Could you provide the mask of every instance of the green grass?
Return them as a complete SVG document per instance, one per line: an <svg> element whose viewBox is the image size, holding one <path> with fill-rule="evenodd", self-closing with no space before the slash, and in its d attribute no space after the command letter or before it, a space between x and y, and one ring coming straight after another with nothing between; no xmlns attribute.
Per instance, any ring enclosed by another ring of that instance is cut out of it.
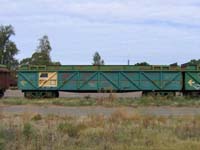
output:
<svg viewBox="0 0 200 150"><path fill-rule="evenodd" d="M150 150L148 149L157 150L200 150L200 116L186 117L165 117L145 116L139 115L135 113L131 114L124 111L116 111L111 116L107 117L100 115L93 115L82 118L76 118L68 116L55 116L51 115L47 116L43 116L38 120L33 120L32 118L38 117L38 114L27 114L8 116L2 114L0 120L1 121L0 128L0 150L45 150L47 149L60 150L64 149L69 150L73 149L80 150Z"/></svg>
<svg viewBox="0 0 200 150"><path fill-rule="evenodd" d="M160 96L152 97L152 96L136 98L116 98L115 96L111 95L111 96L103 98L76 98L67 98L47 99L35 99L15 98L7 98L1 99L0 104L13 105L25 105L29 104L40 105L49 105L68 106L104 106L108 107L125 106L133 107L144 106L174 106L178 107L185 106L192 106L199 107L200 105L200 98L196 98L176 97L164 97Z"/></svg>

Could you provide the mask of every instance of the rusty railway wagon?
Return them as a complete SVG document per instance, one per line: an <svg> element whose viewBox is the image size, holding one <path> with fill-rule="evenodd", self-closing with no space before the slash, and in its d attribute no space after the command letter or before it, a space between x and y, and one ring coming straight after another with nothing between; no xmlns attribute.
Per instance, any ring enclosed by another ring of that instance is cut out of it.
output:
<svg viewBox="0 0 200 150"><path fill-rule="evenodd" d="M145 94L162 94L160 95L173 94L173 95L177 92L181 92L184 94L199 94L200 88L200 66L195 65L193 66L183 66L185 67L177 66L138 66L126 65L128 66L116 65L95 66L87 65L73 65L69 66L63 65L61 66L22 66L18 71L18 88L23 92L25 97L30 98L38 98L42 97L46 98L55 97L59 97L59 91L78 92L103 92L107 91L112 92L126 92L141 91Z"/></svg>
<svg viewBox="0 0 200 150"><path fill-rule="evenodd" d="M5 90L9 88L10 82L9 83L10 79L10 72L9 71L5 66L1 65L0 66L0 97L1 99L4 95Z"/></svg>

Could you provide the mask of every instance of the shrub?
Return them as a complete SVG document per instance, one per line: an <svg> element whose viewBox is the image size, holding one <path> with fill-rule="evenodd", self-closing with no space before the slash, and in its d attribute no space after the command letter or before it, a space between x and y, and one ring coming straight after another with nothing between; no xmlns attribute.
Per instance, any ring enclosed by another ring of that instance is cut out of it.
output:
<svg viewBox="0 0 200 150"><path fill-rule="evenodd" d="M34 135L34 130L33 126L29 123L25 123L23 129L23 135L24 135L26 139L30 139L30 137Z"/></svg>
<svg viewBox="0 0 200 150"><path fill-rule="evenodd" d="M117 99L117 97L114 93L110 93L108 97L108 101L113 102L115 102L113 101Z"/></svg>
<svg viewBox="0 0 200 150"><path fill-rule="evenodd" d="M179 126L175 129L175 132L178 138L179 137L181 139L195 139L193 138L198 139L200 139L200 125L193 122L189 123Z"/></svg>
<svg viewBox="0 0 200 150"><path fill-rule="evenodd" d="M105 140L104 129L99 127L94 128L90 127L92 128L88 128L82 132L81 133L80 140L82 141L81 144L84 145L101 145L104 141L105 143Z"/></svg>
<svg viewBox="0 0 200 150"><path fill-rule="evenodd" d="M70 123L64 122L66 123L60 123L58 126L58 130L61 132L65 133L69 135L69 137L78 137L79 135L79 129L80 131L79 127Z"/></svg>
<svg viewBox="0 0 200 150"><path fill-rule="evenodd" d="M37 114L33 116L31 120L37 121L42 119L42 116L39 114Z"/></svg>

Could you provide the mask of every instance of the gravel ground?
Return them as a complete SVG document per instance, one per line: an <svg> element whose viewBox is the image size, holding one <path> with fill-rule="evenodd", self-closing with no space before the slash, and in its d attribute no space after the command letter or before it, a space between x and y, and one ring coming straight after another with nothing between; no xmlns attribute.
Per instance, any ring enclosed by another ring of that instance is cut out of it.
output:
<svg viewBox="0 0 200 150"><path fill-rule="evenodd" d="M97 107L72 107L52 106L43 106L25 105L22 105L18 106L0 106L0 112L3 113L9 113L13 114L24 113L28 112L31 113L38 113L43 115L54 114L60 115L81 116L85 116L91 114L102 114L108 116L112 114L114 112L120 109L122 109L130 113L132 112L136 112L140 114L148 115L165 116L183 116L187 115L191 116L196 115L200 115L200 108L192 107L141 107L135 108L129 107L117 108ZM65 98L63 97L72 98L78 97L79 98L84 97L90 95L88 96L96 98L99 97L105 97L109 96L109 93L78 93L60 92L60 97ZM4 97L9 98L13 97L18 98L23 97L23 93L21 91L17 90L7 90ZM131 98L135 97L139 97L141 96L141 92L132 92L130 93L115 93L116 97L131 97Z"/></svg>
<svg viewBox="0 0 200 150"><path fill-rule="evenodd" d="M111 115L114 112L120 110L125 111L129 113L133 113L133 112L138 114L145 115L165 116L189 116L200 115L200 110L199 108L185 107L180 107L182 108L176 107L140 107L136 108L128 107L116 108L100 107L102 106L96 107L73 107L53 106L41 106L25 105L21 105L19 106L0 106L0 112L3 113L15 114L28 113L37 113L43 115L53 114L60 115L80 116L95 115L97 114L102 115L100 114L107 116Z"/></svg>
<svg viewBox="0 0 200 150"><path fill-rule="evenodd" d="M77 98L82 98L89 95L89 96L93 98L104 97L108 97L109 95L109 93L78 93L64 92L60 92L59 94L61 98L67 97L68 98L74 98L79 97ZM8 98L14 97L17 98L23 97L23 93L19 90L7 90L5 93L5 97ZM141 92L131 92L127 93L115 93L116 98L117 97L132 98L140 97L141 96Z"/></svg>

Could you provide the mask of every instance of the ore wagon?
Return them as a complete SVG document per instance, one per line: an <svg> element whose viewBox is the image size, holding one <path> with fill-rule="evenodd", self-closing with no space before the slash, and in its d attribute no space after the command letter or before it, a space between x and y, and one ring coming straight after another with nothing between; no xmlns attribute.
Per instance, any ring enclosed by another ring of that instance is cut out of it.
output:
<svg viewBox="0 0 200 150"><path fill-rule="evenodd" d="M183 73L183 93L184 95L195 96L200 96L200 65L190 65L182 67Z"/></svg>
<svg viewBox="0 0 200 150"><path fill-rule="evenodd" d="M0 66L0 98L4 96L4 94L5 90L9 88L10 72L9 71L5 66L1 65Z"/></svg>
<svg viewBox="0 0 200 150"><path fill-rule="evenodd" d="M64 65L60 66L22 66L18 71L18 88L24 92L25 97L31 98L36 97L59 97L59 91L78 92L126 92L141 91L145 94L152 93L174 93L178 91L182 91L183 85L183 77L181 67L177 66L148 66L116 65L95 66L85 65L77 65L67 66Z"/></svg>

